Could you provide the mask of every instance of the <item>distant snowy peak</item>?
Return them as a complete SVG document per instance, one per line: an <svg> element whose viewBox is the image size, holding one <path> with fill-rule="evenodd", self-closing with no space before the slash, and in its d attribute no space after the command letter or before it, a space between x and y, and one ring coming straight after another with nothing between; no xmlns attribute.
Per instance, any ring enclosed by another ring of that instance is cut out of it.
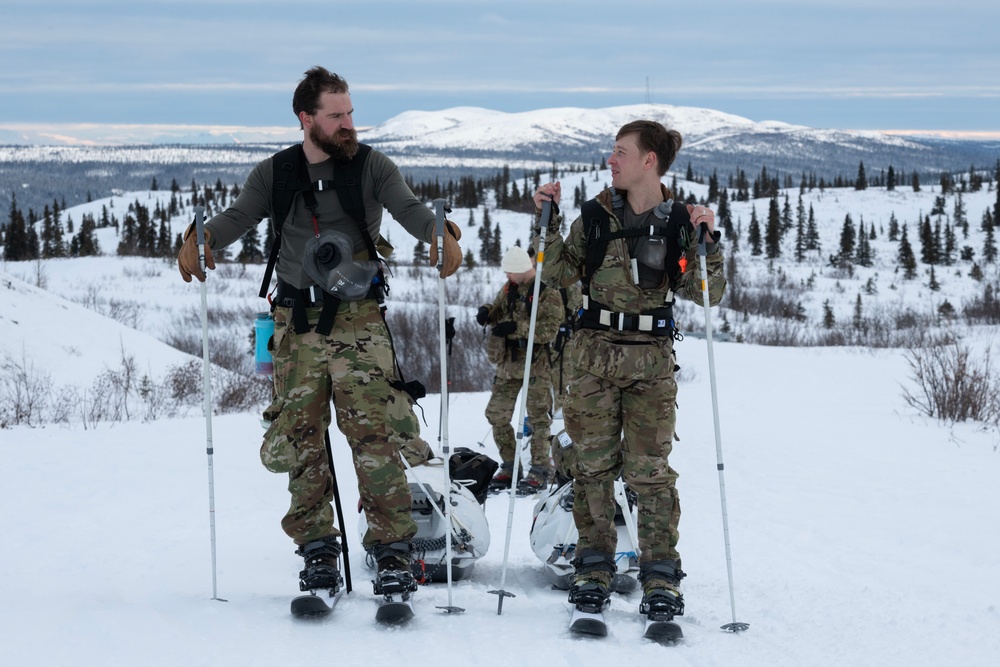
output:
<svg viewBox="0 0 1000 667"><path fill-rule="evenodd" d="M597 140L609 148L611 139L622 125L636 119L653 119L681 132L688 147L729 139L736 135L801 135L815 141L836 142L851 138L873 141L895 146L911 144L906 139L872 132L865 133L815 129L776 121L757 121L711 109L660 104L637 104L597 109L567 107L508 113L474 107L458 107L435 111L411 111L398 115L379 125L361 132L361 138L386 150L411 151L415 149L436 151L461 147L466 150L505 152L539 144L561 143L570 146L593 146Z"/></svg>

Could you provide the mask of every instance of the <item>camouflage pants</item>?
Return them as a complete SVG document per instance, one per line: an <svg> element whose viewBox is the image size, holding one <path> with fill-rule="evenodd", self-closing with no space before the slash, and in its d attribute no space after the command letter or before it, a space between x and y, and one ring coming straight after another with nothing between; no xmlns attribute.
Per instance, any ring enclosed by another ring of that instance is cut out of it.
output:
<svg viewBox="0 0 1000 667"><path fill-rule="evenodd" d="M541 356L531 367L532 375L529 383L526 410L528 419L533 430L531 438L531 464L550 470L549 456L552 398L547 359ZM516 452L516 437L511 423L523 381L523 370L519 379L511 373L506 373L499 367L491 388L492 394L485 411L486 418L493 427L493 436L503 462L513 462Z"/></svg>
<svg viewBox="0 0 1000 667"><path fill-rule="evenodd" d="M612 553L616 551L614 481L620 474L638 496L638 533L641 562L649 562L669 558L681 563L677 549L680 508L675 484L678 474L667 464L674 437L677 386L673 376L672 340L639 334L625 334L584 329L578 332L567 349L568 359L573 366L572 378L564 409L567 430L576 449L575 474L574 519L579 532L578 550L585 548Z"/></svg>
<svg viewBox="0 0 1000 667"><path fill-rule="evenodd" d="M361 500L370 527L363 540L365 546L410 539L417 529L410 515L411 499L400 456L400 448L406 444L416 452L430 453L426 443L419 439L419 427L408 395L389 386L396 378L389 337L375 300L342 303L329 337L312 331L298 335L294 330L290 308L279 307L274 310L275 330L271 347L274 364L274 400L263 414L269 424L261 450L262 463L273 473L288 472L291 506L282 521L282 528L298 545L339 532L334 526L333 483L324 436L332 420L330 402L334 405L339 430L345 435L351 449ZM321 308L307 309L310 323L316 325Z"/></svg>

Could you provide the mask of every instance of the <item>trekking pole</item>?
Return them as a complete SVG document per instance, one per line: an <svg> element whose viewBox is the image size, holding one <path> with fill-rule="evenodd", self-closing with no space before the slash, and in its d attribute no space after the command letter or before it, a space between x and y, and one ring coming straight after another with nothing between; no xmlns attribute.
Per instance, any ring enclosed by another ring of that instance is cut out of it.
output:
<svg viewBox="0 0 1000 667"><path fill-rule="evenodd" d="M204 206L194 206L196 234L199 257L199 266L206 279L200 282L203 365L203 406L206 422L206 445L208 476L212 579L212 600L225 601L217 596L217 570L214 481L212 422L211 373L210 363L208 329L207 298L206 241L204 227Z"/></svg>
<svg viewBox="0 0 1000 667"><path fill-rule="evenodd" d="M342 557L344 565L344 572L346 584L346 593L352 593L352 581L350 569L347 534L346 530L344 513L342 508L334 462L329 428L325 432L325 446L329 461L330 468L333 487L333 494L336 514L338 518L338 524L342 537Z"/></svg>
<svg viewBox="0 0 1000 667"><path fill-rule="evenodd" d="M498 615L501 615L504 597L516 597L504 589L505 584L508 560L520 456L523 443L527 395L531 378L534 337L542 272L544 260L545 235L551 214L552 202L544 200L539 225L539 245L536 256L535 277L525 357L524 375L520 395L516 434L517 444L513 464L511 486L509 493L509 504L500 587L488 593L498 595Z"/></svg>
<svg viewBox="0 0 1000 667"><path fill-rule="evenodd" d="M700 262L702 292L705 315L706 336L709 364L711 390L713 409L715 439L720 490L722 516L732 618L732 622L721 626L724 630L736 632L748 629L750 624L736 621L736 612L726 498L724 476L724 470L714 358L711 321L711 309L707 278L707 244L706 237L708 229L706 223L700 223L697 254Z"/></svg>
<svg viewBox="0 0 1000 667"><path fill-rule="evenodd" d="M446 314L445 289L445 279L440 275L444 261L444 236L446 232L445 215L447 208L445 199L438 198L434 200L438 254L438 267L439 273L438 286L439 330L440 381L441 386L440 395L440 426L439 437L444 464L445 511L446 545L446 562L448 605L438 607L449 613L461 613L465 610L452 604L452 538L450 460L450 453L448 435L448 394ZM429 500L433 501L432 497L428 496Z"/></svg>

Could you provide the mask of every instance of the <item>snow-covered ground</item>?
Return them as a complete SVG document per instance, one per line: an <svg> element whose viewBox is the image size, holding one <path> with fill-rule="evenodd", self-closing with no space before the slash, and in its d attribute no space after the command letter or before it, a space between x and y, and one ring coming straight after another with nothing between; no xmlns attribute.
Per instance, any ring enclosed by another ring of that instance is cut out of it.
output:
<svg viewBox="0 0 1000 667"><path fill-rule="evenodd" d="M506 589L515 593L499 617L491 590L499 586L508 503L505 495L490 498L486 506L494 544L469 577L454 584L453 599L466 613L451 616L435 608L448 600L444 585L423 586L417 597L418 619L403 630L375 627L368 569L355 539L350 554L355 590L326 621L297 623L287 613L301 562L278 525L288 503L284 478L266 472L257 459L261 430L255 412L213 418L219 595L227 602L212 601L205 420L201 417L83 427L14 428L0 431L0 455L5 462L0 494L0 619L4 665L271 665L332 660L342 664L384 665L465 662L485 665L646 663L663 660L688 665L994 665L1000 656L1000 540L997 536L998 435L965 423L950 427L919 417L900 398L908 371L901 353L837 349L786 349L727 344L715 345L738 620L752 625L739 636L720 631L730 614L705 343L691 338L679 346L686 379L681 388L677 446L671 463L679 472L683 513L680 545L686 571L685 643L668 649L639 640L638 595L613 598L608 639L582 640L568 636L566 593L549 589L528 541L533 500L516 500ZM477 448L484 437L486 393L451 395L450 445ZM358 503L348 448L335 431L334 451L345 509ZM64 321L48 299L38 299L44 318L71 339L80 320ZM431 442L437 430L438 396L423 400ZM163 354L162 344L135 339L133 351L154 358ZM86 326L114 341L120 324L86 321ZM87 347L87 355L116 361L116 345ZM486 438L483 451L497 456L492 441ZM357 519L349 510L349 534Z"/></svg>
<svg viewBox="0 0 1000 667"><path fill-rule="evenodd" d="M219 601L212 600L205 418L191 410L174 419L21 427L0 429L0 536L0 642L3 665L212 665L216 667L319 663L379 665L467 663L483 665L658 664L767 667L778 665L992 665L1000 663L1000 543L997 520L1000 433L972 423L945 425L921 416L903 400L903 389L914 387L903 351L844 348L791 349L716 342L715 350L738 621L751 627L737 636L719 629L731 619L705 341L691 337L677 346L682 372L677 442L671 463L678 471L683 512L680 549L686 569L684 643L668 649L642 641L637 594L613 598L608 639L574 639L565 631L570 612L565 592L550 590L528 542L533 499L516 500L506 588L515 594L498 617L495 590L500 582L508 502L504 494L486 502L493 544L469 578L455 583L452 600L466 612L451 616L436 608L449 600L444 585L424 586L417 596L418 619L401 630L375 627L370 575L355 534L357 495L348 449L339 432L332 433L350 542L354 592L323 622L295 622L287 611L302 563L278 525L288 501L284 478L267 473L257 459L262 432L255 411L213 417ZM34 367L60 393L89 387L96 372L119 368L123 352L134 356L138 370L156 376L163 368L194 360L161 342L177 321L189 329L200 304L197 286L182 284L171 261L101 257L4 264L0 273L0 358ZM865 282L877 274L878 291L864 300L910 301L927 310L947 295L956 307L979 290L965 262L939 274L943 292L930 294L923 278L908 283L892 273L895 245L880 232L875 245L880 264L837 279L817 256L804 265L776 264L801 282L815 271L818 287L805 304L811 318L827 296L849 306ZM921 193L834 190L807 196L816 209L825 254L834 252L845 212L882 230L894 211L919 254L915 220L934 203L931 189ZM450 443L496 454L483 413L488 395L464 392L450 396ZM210 279L209 308L253 311L259 270L226 267ZM981 249L980 217L997 195L986 191L965 197L973 247ZM528 235L526 215L491 211L507 245ZM424 398L425 436L434 445L438 430L439 396ZM498 270L479 269L464 279L491 295L502 280ZM399 302L421 298L401 269L391 296ZM740 266L758 278L775 269L747 254L744 236ZM751 204L764 222L767 200L733 205L745 233ZM964 331L965 341L979 351L994 343L990 331ZM590 196L598 192L601 175L567 176L564 191L586 178ZM453 215L476 253L479 245L464 209ZM170 195L129 192L114 204L119 212L134 198ZM114 230L99 230L105 253L115 250ZM393 238L402 253L409 254L413 243ZM67 211L79 224L84 208ZM104 200L85 205L98 214Z"/></svg>

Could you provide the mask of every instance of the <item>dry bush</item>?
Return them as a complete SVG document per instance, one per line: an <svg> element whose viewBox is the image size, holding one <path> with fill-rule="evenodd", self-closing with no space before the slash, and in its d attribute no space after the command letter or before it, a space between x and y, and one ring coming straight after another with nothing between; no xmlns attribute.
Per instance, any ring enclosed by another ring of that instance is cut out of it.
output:
<svg viewBox="0 0 1000 667"><path fill-rule="evenodd" d="M951 422L970 420L993 424L1000 424L1000 380L992 366L991 350L987 349L981 358L974 358L968 346L956 341L950 341L943 344L927 346L908 350L904 353L915 385L913 389L904 386L903 397L910 406L929 416Z"/></svg>

